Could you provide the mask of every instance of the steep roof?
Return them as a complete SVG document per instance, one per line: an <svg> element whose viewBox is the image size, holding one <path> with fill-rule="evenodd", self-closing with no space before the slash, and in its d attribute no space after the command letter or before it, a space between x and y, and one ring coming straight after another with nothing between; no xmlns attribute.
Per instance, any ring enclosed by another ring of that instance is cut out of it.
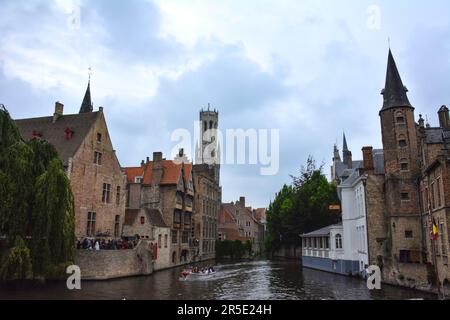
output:
<svg viewBox="0 0 450 320"><path fill-rule="evenodd" d="M162 215L159 209L152 209L145 208L141 209L127 209L126 208L124 225L129 226L133 225L138 217L143 210L149 220L150 224L154 226L163 228L167 228L167 226L163 219Z"/></svg>
<svg viewBox="0 0 450 320"><path fill-rule="evenodd" d="M386 80L385 87L381 93L384 98L383 106L381 111L397 107L408 107L413 108L409 101L407 94L408 91L406 87L404 86L391 51L389 49L388 62L386 76Z"/></svg>
<svg viewBox="0 0 450 320"><path fill-rule="evenodd" d="M34 118L15 120L15 121L19 128L23 139L28 140L32 139L37 134L39 134L40 138L45 140L52 144L56 149L65 166L68 164L68 159L74 156L77 151L88 134L91 128L97 120L100 115L100 112L91 112L85 113L59 116L57 120L53 123L53 116L47 117ZM71 139L66 139L66 135L65 130L70 129L73 133Z"/></svg>
<svg viewBox="0 0 450 320"><path fill-rule="evenodd" d="M134 183L136 177L143 176L143 184L150 185L152 182L154 163L153 161L149 161L144 167L126 167L121 169L126 173L128 183ZM180 177L183 164L178 164L171 160L163 160L161 161L163 172L161 184L165 185L169 185L178 184ZM191 174L192 164L188 163L184 163L184 178L186 182L190 180Z"/></svg>
<svg viewBox="0 0 450 320"><path fill-rule="evenodd" d="M148 216L150 220L152 225L157 227L166 228L168 227L164 221L161 211L158 209L145 209Z"/></svg>

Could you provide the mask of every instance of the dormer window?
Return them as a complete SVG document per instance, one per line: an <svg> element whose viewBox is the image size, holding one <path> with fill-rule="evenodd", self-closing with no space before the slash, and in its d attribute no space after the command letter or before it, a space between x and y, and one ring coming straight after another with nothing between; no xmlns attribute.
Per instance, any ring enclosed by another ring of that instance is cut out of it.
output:
<svg viewBox="0 0 450 320"><path fill-rule="evenodd" d="M68 140L72 139L74 131L69 128L66 128L64 132L65 134L65 139Z"/></svg>
<svg viewBox="0 0 450 320"><path fill-rule="evenodd" d="M142 183L143 179L143 177L141 176L137 176L139 177L135 177L135 183Z"/></svg>
<svg viewBox="0 0 450 320"><path fill-rule="evenodd" d="M42 137L42 133L38 132L37 130L33 130L32 134L32 138L34 139L36 138L40 138Z"/></svg>
<svg viewBox="0 0 450 320"><path fill-rule="evenodd" d="M97 133L97 137L96 140L97 142L101 142L102 140L102 134L101 133Z"/></svg>

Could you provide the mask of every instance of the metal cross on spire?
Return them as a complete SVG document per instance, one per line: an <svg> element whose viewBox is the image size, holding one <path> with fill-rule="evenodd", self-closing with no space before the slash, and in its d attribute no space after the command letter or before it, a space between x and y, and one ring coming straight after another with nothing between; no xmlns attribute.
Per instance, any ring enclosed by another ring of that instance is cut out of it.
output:
<svg viewBox="0 0 450 320"><path fill-rule="evenodd" d="M92 67L91 66L87 69L89 70L88 74L89 78L89 82L91 79L92 71Z"/></svg>

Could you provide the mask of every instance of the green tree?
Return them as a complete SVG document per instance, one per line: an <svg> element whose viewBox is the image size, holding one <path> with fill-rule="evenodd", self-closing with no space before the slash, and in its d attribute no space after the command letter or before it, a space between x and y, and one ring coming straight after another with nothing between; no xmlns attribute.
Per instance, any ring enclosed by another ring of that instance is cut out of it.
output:
<svg viewBox="0 0 450 320"><path fill-rule="evenodd" d="M13 247L9 249L7 254L0 268L0 280L4 281L27 280L32 279L33 274L32 271L32 265L30 255L30 251L25 244L22 238L18 236L16 239Z"/></svg>
<svg viewBox="0 0 450 320"><path fill-rule="evenodd" d="M74 232L74 215L73 198L70 187L70 183L64 171L62 163L59 159L56 149L46 141L35 139L25 143L20 137L18 128L3 107L0 112L0 235L6 236L7 241L0 248L8 253L0 252L0 256L6 256L6 262L12 259L13 255L18 249L13 243L16 238L29 239L28 244L29 253L35 277L44 277L49 269L56 269L61 265L73 261L75 237ZM6 275L2 279L12 278ZM13 252L11 248L17 248Z"/></svg>
<svg viewBox="0 0 450 320"><path fill-rule="evenodd" d="M299 176L292 176L293 181L291 186L285 185L270 204L267 213L269 234L266 240L266 250L271 250L275 249L282 244L289 245L299 245L301 241L300 235L323 227L337 222L339 217L333 216L328 209L329 205L339 203L335 186L327 181L327 178L322 174L323 164L318 169L314 160L310 155L305 166L301 166Z"/></svg>

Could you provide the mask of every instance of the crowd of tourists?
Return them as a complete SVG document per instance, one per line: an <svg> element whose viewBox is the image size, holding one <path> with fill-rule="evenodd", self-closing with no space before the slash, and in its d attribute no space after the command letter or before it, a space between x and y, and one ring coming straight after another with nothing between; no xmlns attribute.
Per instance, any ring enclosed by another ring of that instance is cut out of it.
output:
<svg viewBox="0 0 450 320"><path fill-rule="evenodd" d="M123 238L118 240L114 239L108 239L110 240L102 239L84 238L82 241L78 240L76 245L78 250L93 250L97 251L102 250L120 250L133 249L138 245L138 240L125 239Z"/></svg>

